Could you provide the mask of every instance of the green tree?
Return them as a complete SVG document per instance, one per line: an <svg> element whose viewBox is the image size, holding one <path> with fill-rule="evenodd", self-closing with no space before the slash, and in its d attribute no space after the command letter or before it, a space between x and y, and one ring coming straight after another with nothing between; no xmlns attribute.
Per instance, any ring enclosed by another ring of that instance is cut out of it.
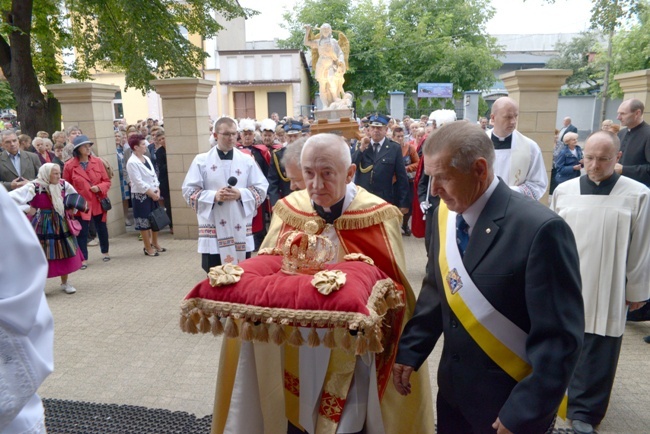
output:
<svg viewBox="0 0 650 434"><path fill-rule="evenodd" d="M186 2L171 0L77 0L73 2L61 0L0 0L0 9L3 19L0 29L0 66L16 98L18 117L24 132L33 136L39 130L51 130L57 127L57 120L50 118L50 112L58 110L58 104L41 93L39 84L61 83L64 70L76 79L87 80L94 70L107 70L125 73L127 86L147 91L151 79L179 76L198 76L200 67L206 55L202 48L192 45L183 34L181 27L190 33L208 37L214 36L222 27L212 15L213 9L227 20L254 13L240 7L236 0L194 0ZM65 53L75 52L74 60L64 66Z"/></svg>
<svg viewBox="0 0 650 434"><path fill-rule="evenodd" d="M638 22L625 30L617 32L612 41L612 51L610 77L609 95L613 97L622 97L623 93L617 81L613 80L613 76L617 74L650 68L650 7L647 2L638 7Z"/></svg>
<svg viewBox="0 0 650 434"><path fill-rule="evenodd" d="M0 83L0 109L16 109L16 103L14 95L10 87L8 82L3 79Z"/></svg>
<svg viewBox="0 0 650 434"><path fill-rule="evenodd" d="M376 112L375 111L375 106L372 100L368 99L363 106L363 111L362 115L365 116L370 113Z"/></svg>
<svg viewBox="0 0 650 434"><path fill-rule="evenodd" d="M406 110L406 114L412 117L412 118L417 117L417 109L414 98L408 97L410 98L407 98Z"/></svg>
<svg viewBox="0 0 650 434"><path fill-rule="evenodd" d="M479 95L479 105L478 103L479 108L478 109L479 117L487 117L489 113L490 109L489 106L482 96L483 95Z"/></svg>
<svg viewBox="0 0 650 434"><path fill-rule="evenodd" d="M604 120L607 108L608 96L610 92L610 79L612 66L614 33L619 29L623 20L637 16L646 3L646 0L593 0L590 20L592 29L601 31L606 37L606 54L602 59L604 66L604 75L603 84L601 88L601 96L602 102L601 106L600 123ZM545 0L549 3L555 3L557 0Z"/></svg>
<svg viewBox="0 0 650 434"><path fill-rule="evenodd" d="M573 71L573 75L568 78L566 82L568 88L562 93L570 95L587 95L600 88L604 74L602 62L595 62L594 55L602 50L595 32L591 31L581 33L570 41L565 43L560 42L556 45L556 49L559 53L558 57L551 59L547 64L546 68L559 69L569 69Z"/></svg>
<svg viewBox="0 0 650 434"><path fill-rule="evenodd" d="M388 109L387 102L385 98L381 98L379 101L379 102L376 109L379 113L386 114L388 113Z"/></svg>

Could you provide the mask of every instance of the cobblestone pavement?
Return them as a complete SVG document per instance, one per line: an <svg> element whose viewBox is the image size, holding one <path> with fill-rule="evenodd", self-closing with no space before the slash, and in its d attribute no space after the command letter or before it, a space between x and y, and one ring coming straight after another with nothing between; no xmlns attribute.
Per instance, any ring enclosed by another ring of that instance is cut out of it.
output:
<svg viewBox="0 0 650 434"><path fill-rule="evenodd" d="M194 240L175 240L167 233L162 233L160 243L169 250L158 257L145 257L135 232L110 239L111 262L103 263L98 247L89 247L90 257L87 270L75 272L69 280L77 289L77 294L68 295L58 289L58 278L48 280L46 288L47 298L55 318L55 371L40 388L42 397L115 404L125 404L188 412L200 417L211 413L215 387L220 340L210 335L187 335L179 329L179 303L186 293L204 277ZM643 342L642 337L650 334L650 323L629 323L626 331L614 389L608 413L599 430L599 434L650 433L650 345ZM423 240L405 236L409 279L417 294L424 273L426 258ZM441 347L439 343L429 359L434 396L436 392L435 375ZM566 427L565 422L558 422L558 428Z"/></svg>

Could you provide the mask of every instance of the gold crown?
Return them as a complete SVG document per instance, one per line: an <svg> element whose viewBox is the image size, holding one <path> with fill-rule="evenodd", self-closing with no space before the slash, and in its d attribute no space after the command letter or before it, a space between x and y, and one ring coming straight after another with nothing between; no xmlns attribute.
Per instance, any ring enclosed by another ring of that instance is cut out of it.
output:
<svg viewBox="0 0 650 434"><path fill-rule="evenodd" d="M279 245L283 255L282 267L281 270L287 274L308 274L312 275L322 270L325 264L335 258L336 254L336 250L331 241L324 236L316 235L319 227L315 221L309 221L305 224L304 231L297 230L285 233L280 239Z"/></svg>

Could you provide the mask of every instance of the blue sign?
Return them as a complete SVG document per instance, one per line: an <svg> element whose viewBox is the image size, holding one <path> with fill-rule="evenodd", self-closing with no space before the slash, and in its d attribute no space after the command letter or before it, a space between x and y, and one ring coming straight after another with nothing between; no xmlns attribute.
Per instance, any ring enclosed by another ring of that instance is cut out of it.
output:
<svg viewBox="0 0 650 434"><path fill-rule="evenodd" d="M418 98L453 98L453 83L418 83Z"/></svg>

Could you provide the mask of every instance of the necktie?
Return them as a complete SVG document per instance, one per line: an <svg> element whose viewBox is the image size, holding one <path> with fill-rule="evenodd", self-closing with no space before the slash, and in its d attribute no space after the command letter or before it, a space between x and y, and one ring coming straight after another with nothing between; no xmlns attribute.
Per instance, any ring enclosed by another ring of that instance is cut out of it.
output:
<svg viewBox="0 0 650 434"><path fill-rule="evenodd" d="M380 148L380 144L378 143L373 143L372 146L373 146L374 154L376 155L378 152Z"/></svg>
<svg viewBox="0 0 650 434"><path fill-rule="evenodd" d="M464 257L465 251L467 247L469 239L469 235L468 231L469 227L467 223L464 219L460 213L456 217L456 239L459 250L461 257Z"/></svg>

